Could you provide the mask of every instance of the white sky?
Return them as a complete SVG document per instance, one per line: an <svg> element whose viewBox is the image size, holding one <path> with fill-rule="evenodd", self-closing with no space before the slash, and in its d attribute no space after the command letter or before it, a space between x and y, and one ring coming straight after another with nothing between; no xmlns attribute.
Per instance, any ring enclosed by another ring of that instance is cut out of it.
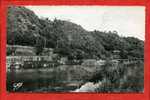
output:
<svg viewBox="0 0 150 100"><path fill-rule="evenodd" d="M92 31L96 29L96 30L105 31L112 31L116 30L120 36L133 36L138 38L142 40L145 40L145 7L143 6L25 6L36 13L35 14L39 16L40 17L45 17L50 19L54 19L56 17L57 19L68 20L75 23L80 25L87 30Z"/></svg>

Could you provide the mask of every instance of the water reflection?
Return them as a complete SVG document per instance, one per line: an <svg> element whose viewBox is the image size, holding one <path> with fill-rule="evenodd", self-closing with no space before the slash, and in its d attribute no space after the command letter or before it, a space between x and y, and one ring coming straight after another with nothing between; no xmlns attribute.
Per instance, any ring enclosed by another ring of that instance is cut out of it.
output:
<svg viewBox="0 0 150 100"><path fill-rule="evenodd" d="M38 92L43 91L49 92L51 91L55 92L56 91L67 91L65 92L69 91L74 90L78 87L75 85L69 85L67 84L69 80L65 78L68 78L66 77L61 77L61 78L59 77L63 75L58 74L60 73L54 68L42 68L38 69L8 69L7 72L7 90L10 91L14 91L14 90L13 84L16 83L23 83L23 85L19 88L16 90L15 91L23 91L21 92L28 91L34 91ZM64 75L66 75L65 72Z"/></svg>

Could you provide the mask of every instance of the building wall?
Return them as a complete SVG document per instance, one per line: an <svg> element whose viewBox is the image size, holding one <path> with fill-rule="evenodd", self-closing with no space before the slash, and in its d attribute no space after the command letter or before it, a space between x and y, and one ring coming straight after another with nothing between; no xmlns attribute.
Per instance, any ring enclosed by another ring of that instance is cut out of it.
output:
<svg viewBox="0 0 150 100"><path fill-rule="evenodd" d="M52 62L53 61L52 56L7 56L6 59L7 64L6 62L7 66L8 69L11 65L22 65L22 66L26 64L24 63L29 63L30 61L30 64L35 65L35 63L40 62L39 64L45 62Z"/></svg>

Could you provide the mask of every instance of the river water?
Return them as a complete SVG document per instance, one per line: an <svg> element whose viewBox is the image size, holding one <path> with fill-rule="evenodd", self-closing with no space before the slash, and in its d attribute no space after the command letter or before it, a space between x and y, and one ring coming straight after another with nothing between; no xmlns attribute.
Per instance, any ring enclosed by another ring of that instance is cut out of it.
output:
<svg viewBox="0 0 150 100"><path fill-rule="evenodd" d="M51 68L42 68L18 69L7 69L7 91L12 92L70 92L74 91L77 92L82 91L84 92L89 91L93 92L95 88L99 87L100 84L101 86L101 82L97 83L90 83L91 79L99 78L96 76L95 78L94 75L98 75L94 73L101 72L102 72L101 67L102 66L92 67L87 67L79 65L63 65L59 66ZM143 79L144 75L143 72L144 66L143 68L143 63L139 62L141 63L126 65L120 64L119 67L107 67L108 71L111 72L114 70L113 72L117 72L111 75L122 75L121 77L117 79L120 82L126 82L126 84L129 84L129 89L132 91L143 91ZM121 70L126 73L123 74L121 71L120 73L122 74L115 74L119 72L118 71L114 71L118 69L118 68L123 69ZM123 85L121 89L125 89L125 91L128 91L128 86L127 89L125 84L125 88ZM138 84L136 85L131 87L130 84ZM117 76L113 77L115 78L119 77ZM22 85L17 85L15 84L20 84ZM119 89L117 88L115 87L115 89Z"/></svg>
<svg viewBox="0 0 150 100"><path fill-rule="evenodd" d="M12 69L7 70L7 90L11 92L17 91L18 92L27 92L25 91L32 92L58 92L65 91L63 92L74 91L79 85L77 84L82 82L76 81L70 81L66 73L61 73L54 71L57 69L53 68L41 68L39 69ZM22 83L22 86L21 86L16 89L14 89L15 87L14 85L18 83Z"/></svg>

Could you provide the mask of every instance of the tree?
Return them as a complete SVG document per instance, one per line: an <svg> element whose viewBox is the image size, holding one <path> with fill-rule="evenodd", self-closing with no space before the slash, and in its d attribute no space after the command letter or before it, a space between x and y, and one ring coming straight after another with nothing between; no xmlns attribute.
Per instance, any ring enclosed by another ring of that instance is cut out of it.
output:
<svg viewBox="0 0 150 100"><path fill-rule="evenodd" d="M37 36L36 45L35 46L36 50L36 54L39 55L42 53L44 46L44 42L45 42L43 37Z"/></svg>

